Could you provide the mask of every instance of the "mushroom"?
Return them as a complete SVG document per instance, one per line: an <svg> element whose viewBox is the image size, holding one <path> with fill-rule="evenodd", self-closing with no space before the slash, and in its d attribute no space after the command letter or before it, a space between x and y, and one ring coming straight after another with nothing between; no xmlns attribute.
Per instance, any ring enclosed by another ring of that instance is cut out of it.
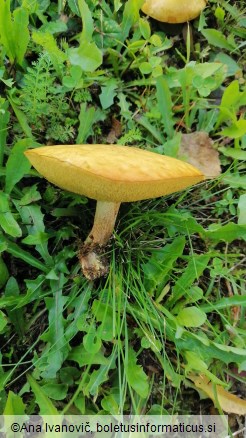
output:
<svg viewBox="0 0 246 438"><path fill-rule="evenodd" d="M200 15L201 11L205 8L206 4L206 0L183 0L182 2L179 0L146 0L141 9L147 15L159 21L169 23L183 23L191 20L195 18Z"/></svg>
<svg viewBox="0 0 246 438"><path fill-rule="evenodd" d="M183 161L134 147L111 145L81 145L45 146L25 151L25 154L32 164L47 180L63 189L95 199L97 203L94 224L88 236L79 251L79 257L83 273L87 279L93 280L106 274L108 270L107 265L101 256L102 249L107 243L113 232L117 215L121 202L129 202L158 197L182 190L204 179L204 175L193 166Z"/></svg>

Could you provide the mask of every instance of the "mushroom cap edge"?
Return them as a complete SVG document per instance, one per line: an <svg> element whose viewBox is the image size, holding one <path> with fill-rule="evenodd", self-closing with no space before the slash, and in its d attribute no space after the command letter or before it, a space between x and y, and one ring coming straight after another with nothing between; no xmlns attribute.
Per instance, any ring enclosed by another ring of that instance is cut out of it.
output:
<svg viewBox="0 0 246 438"><path fill-rule="evenodd" d="M159 197L182 190L205 179L204 175L192 165L177 159L133 147L114 145L59 145L57 146L45 146L25 151L25 155L40 174L44 176L47 180L61 188L96 200L112 202L130 202Z"/></svg>

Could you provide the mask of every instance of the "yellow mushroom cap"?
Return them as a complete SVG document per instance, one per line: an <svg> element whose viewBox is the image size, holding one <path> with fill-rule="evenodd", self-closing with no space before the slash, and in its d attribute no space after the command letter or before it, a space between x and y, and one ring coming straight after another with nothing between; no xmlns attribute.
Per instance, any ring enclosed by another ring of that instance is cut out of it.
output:
<svg viewBox="0 0 246 438"><path fill-rule="evenodd" d="M159 21L169 23L183 23L191 20L197 17L206 6L206 0L146 0L141 9L147 15Z"/></svg>
<svg viewBox="0 0 246 438"><path fill-rule="evenodd" d="M60 146L48 146L27 150L25 154L35 168L49 181L63 189L101 201L116 202L129 202L163 196L186 188L204 179L204 175L192 165L177 159L133 147L113 145L64 145Z"/></svg>

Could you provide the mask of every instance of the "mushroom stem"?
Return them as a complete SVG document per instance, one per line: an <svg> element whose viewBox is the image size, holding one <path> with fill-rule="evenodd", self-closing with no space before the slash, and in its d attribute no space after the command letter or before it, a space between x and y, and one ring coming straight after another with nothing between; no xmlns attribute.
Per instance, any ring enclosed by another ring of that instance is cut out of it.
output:
<svg viewBox="0 0 246 438"><path fill-rule="evenodd" d="M91 244L91 243L100 245L101 246L105 246L113 232L117 215L120 207L120 203L109 202L103 201L97 201L96 209L93 227L85 241L85 244Z"/></svg>
<svg viewBox="0 0 246 438"><path fill-rule="evenodd" d="M97 203L93 227L80 250L79 251L79 258L81 265L82 271L85 277L91 281L104 275L108 272L108 265L100 256L102 249L107 243L111 236L114 228L116 219L120 205L120 203L102 201L98 201Z"/></svg>

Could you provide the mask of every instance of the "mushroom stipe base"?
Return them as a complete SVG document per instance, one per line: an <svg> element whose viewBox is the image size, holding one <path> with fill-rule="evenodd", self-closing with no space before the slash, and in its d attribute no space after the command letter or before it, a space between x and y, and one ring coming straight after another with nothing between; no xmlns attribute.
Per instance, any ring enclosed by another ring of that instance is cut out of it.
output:
<svg viewBox="0 0 246 438"><path fill-rule="evenodd" d="M78 255L79 260L83 274L88 280L92 281L98 278L103 277L107 275L109 270L109 266L106 258L103 254L105 249L106 248L96 243L82 243L79 248Z"/></svg>
<svg viewBox="0 0 246 438"><path fill-rule="evenodd" d="M93 227L85 241L79 249L79 258L82 271L85 277L91 281L104 276L107 275L109 268L106 258L102 254L104 249L109 240L112 235L117 215L121 203L98 201L97 203Z"/></svg>

